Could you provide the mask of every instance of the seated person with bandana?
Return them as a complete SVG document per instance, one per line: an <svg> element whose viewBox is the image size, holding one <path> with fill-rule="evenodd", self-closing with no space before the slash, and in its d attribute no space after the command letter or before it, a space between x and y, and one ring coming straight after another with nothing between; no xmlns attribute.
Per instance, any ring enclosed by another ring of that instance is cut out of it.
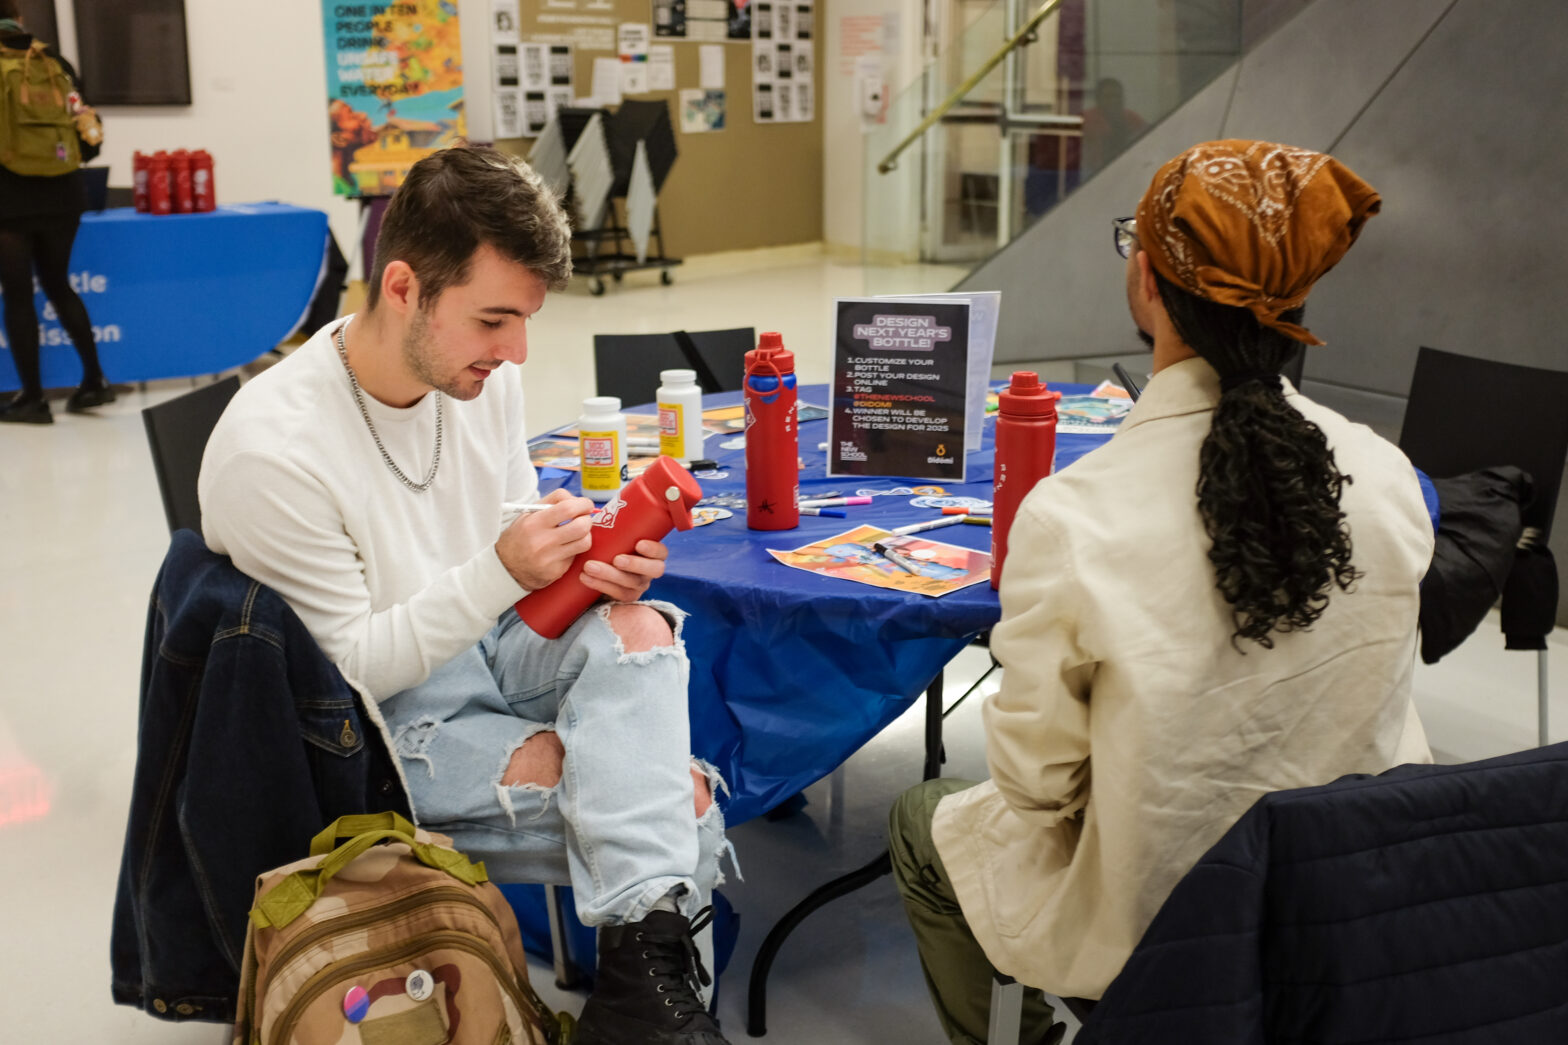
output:
<svg viewBox="0 0 1568 1045"><path fill-rule="evenodd" d="M1153 378L1112 440L1028 494L1013 524L991 649L1006 671L983 711L990 781L931 780L900 797L889 822L894 869L942 1025L953 1043L985 1042L993 969L1057 996L1097 999L1117 974L1176 882L1261 795L1431 758L1411 697L1420 583L1435 541L1416 473L1397 447L1298 393L1278 372L1305 345L1322 344L1301 322L1311 286L1343 256L1381 200L1374 190L1331 156L1263 142L1225 141L1197 145L1160 168L1132 218L1116 222L1130 313L1153 354ZM1023 1041L1058 1041L1049 1004L1027 991Z"/></svg>

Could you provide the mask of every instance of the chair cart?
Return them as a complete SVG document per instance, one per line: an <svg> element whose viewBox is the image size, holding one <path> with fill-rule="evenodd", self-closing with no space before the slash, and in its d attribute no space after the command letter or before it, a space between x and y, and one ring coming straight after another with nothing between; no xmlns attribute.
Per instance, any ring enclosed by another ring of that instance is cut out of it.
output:
<svg viewBox="0 0 1568 1045"><path fill-rule="evenodd" d="M656 198L678 154L666 102L626 100L613 112L606 109L560 108L557 115L560 146L548 146L565 152L569 182L574 274L588 277L591 294L605 294L607 276L619 284L627 271L659 269L663 285L673 283L672 268L682 262L665 254Z"/></svg>

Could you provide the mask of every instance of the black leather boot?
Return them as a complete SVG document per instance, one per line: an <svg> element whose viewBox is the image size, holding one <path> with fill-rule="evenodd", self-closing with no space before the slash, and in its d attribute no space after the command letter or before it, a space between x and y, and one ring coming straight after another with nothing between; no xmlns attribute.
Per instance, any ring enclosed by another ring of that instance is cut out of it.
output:
<svg viewBox="0 0 1568 1045"><path fill-rule="evenodd" d="M40 396L31 396L24 392L18 392L0 406L0 423L51 424L54 420L48 402Z"/></svg>
<svg viewBox="0 0 1568 1045"><path fill-rule="evenodd" d="M697 992L712 981L702 964L692 936L712 921L711 908L705 908L694 922L671 912L653 911L641 922L601 929L598 938L598 969L595 989L585 1005L577 1027L575 1045L728 1045L715 1019L707 1013Z"/></svg>
<svg viewBox="0 0 1568 1045"><path fill-rule="evenodd" d="M66 411L73 413L80 413L92 408L114 402L118 395L104 377L100 376L95 379L84 380L80 386L71 394L66 403Z"/></svg>

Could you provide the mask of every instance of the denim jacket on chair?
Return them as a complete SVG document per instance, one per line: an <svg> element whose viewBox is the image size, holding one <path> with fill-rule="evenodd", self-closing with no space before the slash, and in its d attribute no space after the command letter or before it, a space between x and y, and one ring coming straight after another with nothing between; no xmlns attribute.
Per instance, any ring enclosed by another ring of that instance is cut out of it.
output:
<svg viewBox="0 0 1568 1045"><path fill-rule="evenodd" d="M409 815L406 795L377 725L366 719L359 698L280 596L237 571L228 559L210 552L197 534L177 531L155 583L144 644L136 766L113 920L111 944L113 998L167 1019L232 1020L249 908L258 873L306 856L312 836L340 815L390 809Z"/></svg>

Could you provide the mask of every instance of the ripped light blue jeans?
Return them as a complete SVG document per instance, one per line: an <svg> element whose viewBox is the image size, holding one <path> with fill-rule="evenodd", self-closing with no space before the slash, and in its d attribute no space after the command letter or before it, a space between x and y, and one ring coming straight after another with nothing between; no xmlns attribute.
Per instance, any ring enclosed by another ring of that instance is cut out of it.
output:
<svg viewBox="0 0 1568 1045"><path fill-rule="evenodd" d="M682 915L694 917L722 881L718 861L728 846L717 800L698 818L695 813L692 768L706 775L714 799L724 784L712 767L691 757L687 693L689 667L681 637L682 612L666 603L647 603L672 622L674 643L627 654L602 604L584 613L558 640L540 638L509 609L479 643L437 670L424 682L381 703L420 826L449 835L467 856L484 860L492 880L573 885L580 919L588 926L624 924L642 920L662 897L673 894ZM554 786L502 784L512 755L528 738L543 730L555 730L565 751L561 781Z"/></svg>

